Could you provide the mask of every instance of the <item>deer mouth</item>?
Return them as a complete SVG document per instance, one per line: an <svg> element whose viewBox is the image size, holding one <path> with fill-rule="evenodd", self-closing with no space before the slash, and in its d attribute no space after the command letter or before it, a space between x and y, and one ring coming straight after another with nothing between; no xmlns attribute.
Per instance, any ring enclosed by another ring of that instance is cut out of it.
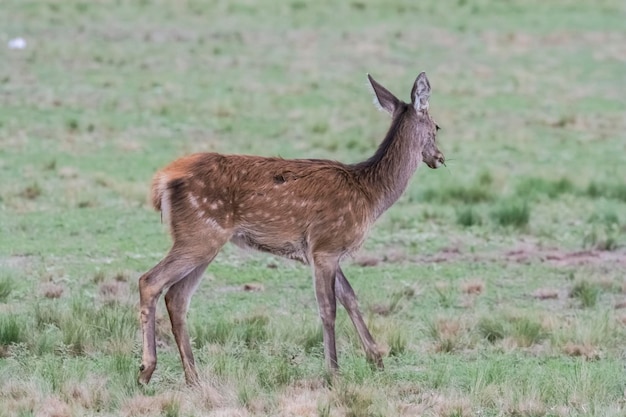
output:
<svg viewBox="0 0 626 417"><path fill-rule="evenodd" d="M424 159L424 161L428 167L432 169L436 169L442 166L442 165L445 166L445 160L444 156L441 154L429 160Z"/></svg>

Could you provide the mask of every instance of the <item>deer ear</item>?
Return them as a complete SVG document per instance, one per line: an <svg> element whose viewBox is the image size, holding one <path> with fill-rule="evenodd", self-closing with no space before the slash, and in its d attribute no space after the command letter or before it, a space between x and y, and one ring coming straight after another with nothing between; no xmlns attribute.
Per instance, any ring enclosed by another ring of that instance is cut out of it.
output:
<svg viewBox="0 0 626 417"><path fill-rule="evenodd" d="M395 111L400 101L394 95L381 85L378 83L368 74L369 85L370 85L374 93L374 103L379 110L383 110L387 112L392 115Z"/></svg>
<svg viewBox="0 0 626 417"><path fill-rule="evenodd" d="M414 84L411 94L412 103L416 110L420 111L423 110L428 110L429 106L429 99L431 91L431 87L425 72L421 72L418 76Z"/></svg>

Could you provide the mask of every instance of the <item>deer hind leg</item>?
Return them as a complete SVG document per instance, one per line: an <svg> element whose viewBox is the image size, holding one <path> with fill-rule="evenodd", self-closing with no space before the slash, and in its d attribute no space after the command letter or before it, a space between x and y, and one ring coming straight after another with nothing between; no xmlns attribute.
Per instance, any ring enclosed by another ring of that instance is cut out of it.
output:
<svg viewBox="0 0 626 417"><path fill-rule="evenodd" d="M139 278L140 306L141 323L143 338L143 343L142 362L138 382L144 384L148 383L156 366L155 316L156 306L158 299L165 288L177 282L196 268L195 264L184 261L176 256L172 249L169 254L153 268L145 274Z"/></svg>
<svg viewBox="0 0 626 417"><path fill-rule="evenodd" d="M171 286L164 297L170 320L173 334L178 347L185 374L185 378L188 385L195 385L198 381L198 376L195 368L195 364L186 322L186 316L190 300L197 287L208 264L207 262L199 266L178 282Z"/></svg>
<svg viewBox="0 0 626 417"><path fill-rule="evenodd" d="M335 278L338 264L336 259L315 259L313 267L314 271L314 283L319 312L323 327L323 339L326 367L333 373L337 371L338 367L336 348L335 331L336 306L335 289Z"/></svg>
<svg viewBox="0 0 626 417"><path fill-rule="evenodd" d="M379 369L383 369L384 366L380 352L364 321L358 305L358 301L353 289L347 280L340 267L337 270L335 282L335 288L336 296L347 312L356 329L365 352L368 361Z"/></svg>
<svg viewBox="0 0 626 417"><path fill-rule="evenodd" d="M205 267L216 255L223 244L227 241L227 236L219 239L215 239L212 245L207 245L200 250L190 251L186 249L187 245L176 243L165 258L139 279L140 305L141 324L143 337L142 363L138 380L139 384L148 384L155 369L157 361L155 333L155 318L156 304L160 296L165 289L170 288L185 278L196 278L195 274L202 275L196 271ZM180 332L179 337L184 334ZM175 291L171 298L174 298Z"/></svg>

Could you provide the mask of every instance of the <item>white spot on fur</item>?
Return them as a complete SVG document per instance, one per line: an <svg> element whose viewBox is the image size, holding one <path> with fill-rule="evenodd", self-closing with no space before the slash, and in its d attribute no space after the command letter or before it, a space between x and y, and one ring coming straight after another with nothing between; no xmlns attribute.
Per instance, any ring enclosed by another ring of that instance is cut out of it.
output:
<svg viewBox="0 0 626 417"><path fill-rule="evenodd" d="M224 230L223 229L214 219L209 217L205 219L205 223L209 226L213 227L220 230Z"/></svg>
<svg viewBox="0 0 626 417"><path fill-rule="evenodd" d="M205 196L202 200L205 205L208 201L208 198L206 197Z"/></svg>
<svg viewBox="0 0 626 417"><path fill-rule="evenodd" d="M190 193L188 196L188 199L193 208L197 209L199 208L199 204L198 199L197 197Z"/></svg>
<svg viewBox="0 0 626 417"><path fill-rule="evenodd" d="M216 210L218 207L217 203L213 202L215 203L211 203L209 206L210 209L212 210Z"/></svg>

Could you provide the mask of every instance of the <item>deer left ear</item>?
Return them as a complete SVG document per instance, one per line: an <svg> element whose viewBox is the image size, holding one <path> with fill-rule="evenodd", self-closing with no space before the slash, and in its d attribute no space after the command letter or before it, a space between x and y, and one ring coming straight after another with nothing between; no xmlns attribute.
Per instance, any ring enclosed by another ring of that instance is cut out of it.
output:
<svg viewBox="0 0 626 417"><path fill-rule="evenodd" d="M368 74L367 76L371 87L375 95L374 99L374 103L379 110L383 110L387 112L391 115L393 115L400 102L395 96L384 87L377 82Z"/></svg>
<svg viewBox="0 0 626 417"><path fill-rule="evenodd" d="M431 87L425 72L421 72L415 81L411 94L412 103L417 111L428 110L429 106L429 99L431 91Z"/></svg>

